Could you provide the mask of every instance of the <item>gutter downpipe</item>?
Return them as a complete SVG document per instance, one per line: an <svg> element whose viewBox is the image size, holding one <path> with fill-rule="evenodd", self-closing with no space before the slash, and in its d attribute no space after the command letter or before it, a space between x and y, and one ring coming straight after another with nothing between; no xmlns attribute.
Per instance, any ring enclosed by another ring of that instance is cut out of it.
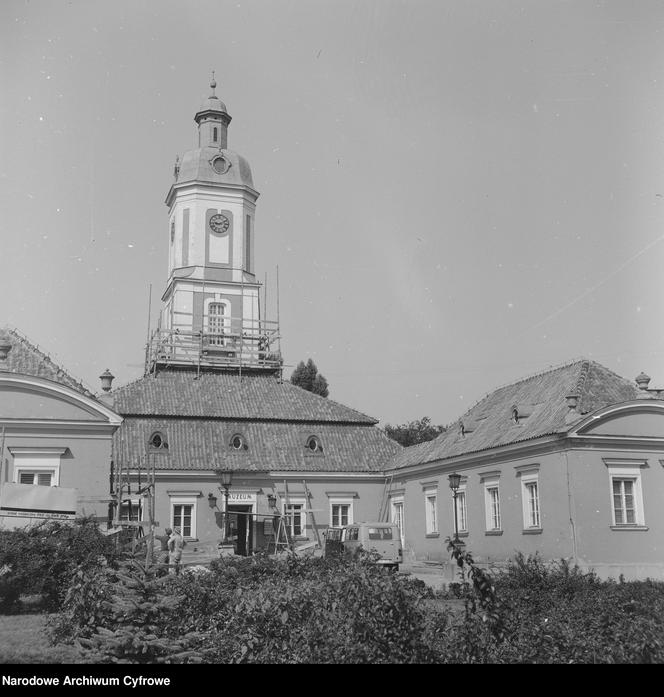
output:
<svg viewBox="0 0 664 697"><path fill-rule="evenodd" d="M569 519L572 542L572 554L575 565L578 565L578 556L576 532L575 524L572 505L572 494L570 480L569 460L568 455L568 451L566 448L564 452L566 471L567 490L568 500Z"/></svg>

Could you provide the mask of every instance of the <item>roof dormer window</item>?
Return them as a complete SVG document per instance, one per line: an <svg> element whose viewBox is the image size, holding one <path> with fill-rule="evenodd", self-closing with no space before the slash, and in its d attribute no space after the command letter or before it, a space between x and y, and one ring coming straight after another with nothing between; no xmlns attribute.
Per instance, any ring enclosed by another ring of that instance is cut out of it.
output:
<svg viewBox="0 0 664 697"><path fill-rule="evenodd" d="M230 445L233 450L239 451L249 449L244 438L241 434L234 434L231 439Z"/></svg>
<svg viewBox="0 0 664 697"><path fill-rule="evenodd" d="M320 439L316 436L310 436L307 441L305 447L312 453L317 453L322 454L323 448Z"/></svg>
<svg viewBox="0 0 664 697"><path fill-rule="evenodd" d="M168 443L167 443L163 433L159 432L154 432L149 439L148 444L151 450L156 450L163 451L168 449Z"/></svg>
<svg viewBox="0 0 664 697"><path fill-rule="evenodd" d="M519 423L519 414L518 409L515 405L512 409L511 415L511 419L513 423L518 425Z"/></svg>

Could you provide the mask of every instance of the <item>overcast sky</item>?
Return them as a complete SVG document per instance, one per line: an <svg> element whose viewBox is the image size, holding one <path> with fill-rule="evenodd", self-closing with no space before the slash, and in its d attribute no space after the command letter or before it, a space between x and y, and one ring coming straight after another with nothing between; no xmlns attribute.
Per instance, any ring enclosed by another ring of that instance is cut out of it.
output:
<svg viewBox="0 0 664 697"><path fill-rule="evenodd" d="M167 196L175 157L194 146L194 113L209 91L210 70L216 70L217 92L232 115L228 146L249 159L259 197L256 221L256 268L259 281L268 276L269 315L276 315L276 266L279 270L282 347L289 377L296 362L311 356L330 383L330 397L391 424L428 416L436 423L449 424L494 387L579 357L593 358L630 380L643 369L654 378L650 386L664 386L664 2L654 1L456 0L170 0L122 1L4 0L0 1L1 115L0 324L16 327L97 392L100 372L109 367L120 385L142 375L151 283L153 321L167 280Z"/></svg>

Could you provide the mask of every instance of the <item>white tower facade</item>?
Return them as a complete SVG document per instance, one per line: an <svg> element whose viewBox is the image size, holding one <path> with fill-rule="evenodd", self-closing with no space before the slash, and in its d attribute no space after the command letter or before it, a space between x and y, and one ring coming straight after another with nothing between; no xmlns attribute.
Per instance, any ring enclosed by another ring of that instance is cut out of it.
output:
<svg viewBox="0 0 664 697"><path fill-rule="evenodd" d="M150 343L148 355L150 369L162 365L187 365L193 363L206 368L233 369L272 369L281 362L270 346L277 334L276 326L261 320L259 287L254 270L254 223L258 193L254 187L250 166L245 158L227 148L230 117L225 105L215 94L216 82L212 79L210 96L203 103L194 118L198 128L198 148L189 151L176 161L173 183L166 199L168 210L168 278L158 330Z"/></svg>

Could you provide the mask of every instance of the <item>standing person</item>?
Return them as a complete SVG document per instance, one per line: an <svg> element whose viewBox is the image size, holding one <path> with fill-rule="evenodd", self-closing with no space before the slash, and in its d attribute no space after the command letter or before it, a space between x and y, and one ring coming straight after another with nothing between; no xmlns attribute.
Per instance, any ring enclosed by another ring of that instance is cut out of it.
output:
<svg viewBox="0 0 664 697"><path fill-rule="evenodd" d="M169 562L169 543L170 537L173 531L170 527L166 527L163 535L156 535L155 539L159 541L160 547L157 556L157 561L158 565L166 567ZM166 573L166 568L158 570L159 575Z"/></svg>
<svg viewBox="0 0 664 697"><path fill-rule="evenodd" d="M179 574L181 557L184 545L184 540L178 527L173 528L173 529L168 542L169 558L169 572L172 573Z"/></svg>

